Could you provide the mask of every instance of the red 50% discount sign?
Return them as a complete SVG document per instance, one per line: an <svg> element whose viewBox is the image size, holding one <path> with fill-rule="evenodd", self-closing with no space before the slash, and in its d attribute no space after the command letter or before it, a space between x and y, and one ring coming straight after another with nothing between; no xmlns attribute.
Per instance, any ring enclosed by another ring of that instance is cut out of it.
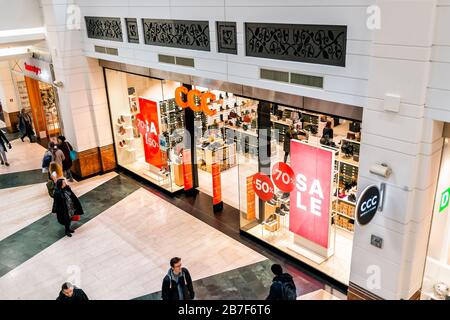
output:
<svg viewBox="0 0 450 320"><path fill-rule="evenodd" d="M270 200L273 196L274 192L274 187L272 181L271 181L269 176L266 175L261 173L258 173L253 176L253 182L252 182L255 192L261 200L266 201Z"/></svg>
<svg viewBox="0 0 450 320"><path fill-rule="evenodd" d="M273 166L272 171L272 177L273 181L275 184L281 191L286 192L291 192L295 187L295 176L293 171L291 167L285 163L283 162L279 162Z"/></svg>

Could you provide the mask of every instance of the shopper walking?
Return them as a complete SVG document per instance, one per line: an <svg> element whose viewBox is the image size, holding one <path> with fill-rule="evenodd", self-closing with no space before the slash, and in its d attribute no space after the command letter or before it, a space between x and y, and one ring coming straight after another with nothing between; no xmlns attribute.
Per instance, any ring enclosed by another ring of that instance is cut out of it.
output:
<svg viewBox="0 0 450 320"><path fill-rule="evenodd" d="M58 147L54 142L50 142L50 144L52 152L52 161L57 163L62 169L63 167L63 163L65 159L65 155L64 154Z"/></svg>
<svg viewBox="0 0 450 320"><path fill-rule="evenodd" d="M56 184L59 179L64 179L62 168L55 162L51 162L48 169L48 180L46 185L48 192L49 196L54 199L54 193L56 188Z"/></svg>
<svg viewBox="0 0 450 320"><path fill-rule="evenodd" d="M70 283L66 281L62 286L60 293L56 300L63 301L84 301L89 300L89 299L85 292L81 289L76 287Z"/></svg>
<svg viewBox="0 0 450 320"><path fill-rule="evenodd" d="M287 160L290 153L290 142L292 138L293 132L293 128L290 126L285 132L284 136L283 147L285 153L284 158L284 163L287 163Z"/></svg>
<svg viewBox="0 0 450 320"><path fill-rule="evenodd" d="M166 276L164 277L162 287L162 300L193 300L195 296L192 280L189 271L185 268L183 268L181 262L181 258L175 257L170 260L170 268Z"/></svg>
<svg viewBox="0 0 450 320"><path fill-rule="evenodd" d="M7 150L7 145L10 150L12 147L10 143L6 137L2 130L0 130L0 161L1 165L5 165L8 166L10 165L8 162L6 154Z"/></svg>
<svg viewBox="0 0 450 320"><path fill-rule="evenodd" d="M70 155L72 150L73 152L73 148L71 145L66 139L64 136L59 136L58 139L58 147L63 153L65 158L62 163L64 175L70 182L73 182L73 178L71 172L72 162L71 155Z"/></svg>
<svg viewBox="0 0 450 320"><path fill-rule="evenodd" d="M323 128L322 137L326 137L330 139L333 139L334 137L333 128L332 130L332 125L331 121L328 120L324 129Z"/></svg>
<svg viewBox="0 0 450 320"><path fill-rule="evenodd" d="M52 160L53 155L52 154L52 149L50 143L48 144L48 148L44 154L41 167L42 167L42 172L45 173L49 172L49 167Z"/></svg>
<svg viewBox="0 0 450 320"><path fill-rule="evenodd" d="M296 287L292 277L289 273L283 273L283 270L280 264L273 264L271 268L272 271L275 276L273 279L272 284L270 288L270 292L266 300L296 300L297 295L296 294Z"/></svg>
<svg viewBox="0 0 450 320"><path fill-rule="evenodd" d="M79 200L68 185L66 183L64 179L60 179L56 181L56 188L54 194L54 199L53 208L52 212L56 213L57 219L58 222L65 227L65 235L71 238L74 231L70 227L72 219L76 215L80 215L84 214L81 204Z"/></svg>
<svg viewBox="0 0 450 320"><path fill-rule="evenodd" d="M30 115L26 112L24 108L22 108L20 113L19 114L19 128L21 135L22 133L21 139L23 143L25 137L28 136L29 140L30 138L30 143L33 142L32 136L33 137L34 136L34 132L32 126L32 121Z"/></svg>

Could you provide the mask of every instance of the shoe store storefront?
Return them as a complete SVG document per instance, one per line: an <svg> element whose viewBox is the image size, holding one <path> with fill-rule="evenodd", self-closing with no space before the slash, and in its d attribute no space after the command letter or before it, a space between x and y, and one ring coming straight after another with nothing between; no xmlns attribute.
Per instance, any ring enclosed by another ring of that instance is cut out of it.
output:
<svg viewBox="0 0 450 320"><path fill-rule="evenodd" d="M26 112L30 114L36 136L40 139L49 139L63 134L63 129L61 123L58 98L56 90L53 85L54 78L51 63L47 57L39 56L39 59L33 57L11 61L11 72L17 93L20 109L24 108Z"/></svg>
<svg viewBox="0 0 450 320"><path fill-rule="evenodd" d="M444 145L442 153L441 165L439 173L438 185L436 191L431 230L428 247L428 252L425 265L424 279L423 281L421 298L425 300L450 300L450 211L449 207L450 201L450 124L446 123L444 129Z"/></svg>
<svg viewBox="0 0 450 320"><path fill-rule="evenodd" d="M100 61L104 68L118 165L146 179L171 193L194 188L211 196L213 209L219 212L223 203L237 209L241 232L256 240L272 246L320 271L347 287L349 279L355 217L361 131L362 108L309 98L284 94L238 85L126 65ZM278 101L269 101L276 96Z"/></svg>

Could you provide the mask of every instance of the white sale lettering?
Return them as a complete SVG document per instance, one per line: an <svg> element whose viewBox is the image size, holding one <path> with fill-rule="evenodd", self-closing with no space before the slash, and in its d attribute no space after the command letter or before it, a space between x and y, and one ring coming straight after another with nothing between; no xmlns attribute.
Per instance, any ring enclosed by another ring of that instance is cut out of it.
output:
<svg viewBox="0 0 450 320"><path fill-rule="evenodd" d="M321 212L322 201L324 198L324 196L320 182L318 179L314 179L309 189L308 193L310 197L309 206L309 212L312 214L321 217ZM307 181L308 183L307 177L302 174L298 174L296 178L297 198L297 208L301 209L308 212L308 209L306 205L302 203L302 193L307 192L308 188Z"/></svg>

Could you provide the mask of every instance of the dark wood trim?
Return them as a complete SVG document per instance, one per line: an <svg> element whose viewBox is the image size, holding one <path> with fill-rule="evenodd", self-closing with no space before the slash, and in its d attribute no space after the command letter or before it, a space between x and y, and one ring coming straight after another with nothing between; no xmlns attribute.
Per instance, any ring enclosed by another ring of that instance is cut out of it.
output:
<svg viewBox="0 0 450 320"><path fill-rule="evenodd" d="M117 168L116 156L115 151L114 144L104 146L100 147L99 148L101 167L102 172L112 171Z"/></svg>
<svg viewBox="0 0 450 320"><path fill-rule="evenodd" d="M18 126L19 120L18 115L19 117L19 111L15 112L10 112L3 111L4 120L6 127L7 132L10 133L14 133L18 131Z"/></svg>
<svg viewBox="0 0 450 320"><path fill-rule="evenodd" d="M415 292L409 299L410 300L420 300L421 294L421 290L419 290Z"/></svg>
<svg viewBox="0 0 450 320"><path fill-rule="evenodd" d="M101 172L100 154L98 146L94 148L78 152L78 158L74 161L73 165L72 170L78 177L85 178L97 174Z"/></svg>
<svg viewBox="0 0 450 320"><path fill-rule="evenodd" d="M352 282L350 282L347 295L349 301L350 300L384 300L384 299L357 285Z"/></svg>

